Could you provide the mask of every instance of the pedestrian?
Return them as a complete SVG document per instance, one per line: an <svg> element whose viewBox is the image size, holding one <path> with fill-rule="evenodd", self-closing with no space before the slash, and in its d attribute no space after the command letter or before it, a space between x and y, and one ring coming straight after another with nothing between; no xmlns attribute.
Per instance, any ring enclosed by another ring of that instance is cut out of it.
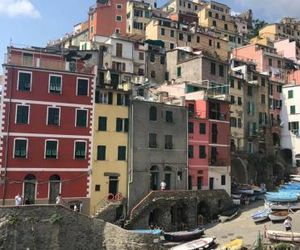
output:
<svg viewBox="0 0 300 250"><path fill-rule="evenodd" d="M160 184L160 188L162 191L166 189L166 182L163 180Z"/></svg>
<svg viewBox="0 0 300 250"><path fill-rule="evenodd" d="M59 193L57 197L56 198L56 204L59 205L57 204L62 204L62 197L60 193Z"/></svg>
<svg viewBox="0 0 300 250"><path fill-rule="evenodd" d="M22 205L22 198L19 193L15 196L15 205L18 206Z"/></svg>
<svg viewBox="0 0 300 250"><path fill-rule="evenodd" d="M286 230L287 231L291 231L292 229L292 219L289 215L284 222L283 224Z"/></svg>

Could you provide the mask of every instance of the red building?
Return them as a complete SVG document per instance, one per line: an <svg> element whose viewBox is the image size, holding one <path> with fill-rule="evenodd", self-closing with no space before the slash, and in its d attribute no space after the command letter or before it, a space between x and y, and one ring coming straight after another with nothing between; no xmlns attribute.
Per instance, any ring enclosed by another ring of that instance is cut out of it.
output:
<svg viewBox="0 0 300 250"><path fill-rule="evenodd" d="M89 187L89 178L91 166L91 154L90 150L92 137L91 132L94 84L95 80L91 68L85 66L85 62L78 56L74 60L70 54L65 56L48 52L44 49L21 49L10 47L8 50L7 61L4 65L4 74L5 74L2 130L3 138L1 148L1 175L0 196L3 204L12 204L17 193L23 196L26 203L55 203L55 199L60 192L63 198L71 207L77 203L82 204L83 211L88 211Z"/></svg>
<svg viewBox="0 0 300 250"><path fill-rule="evenodd" d="M97 0L96 5L90 8L89 13L89 36L91 40L95 35L106 36L110 36L115 33L123 35L127 34L126 33L126 22L127 18L126 16L127 0Z"/></svg>
<svg viewBox="0 0 300 250"><path fill-rule="evenodd" d="M189 181L190 189L224 189L230 194L230 167L231 163L230 158L230 125L229 121L230 117L229 108L229 102L208 98L207 100L203 99L199 100L187 100L186 103L189 113L189 122L188 126L189 140Z"/></svg>

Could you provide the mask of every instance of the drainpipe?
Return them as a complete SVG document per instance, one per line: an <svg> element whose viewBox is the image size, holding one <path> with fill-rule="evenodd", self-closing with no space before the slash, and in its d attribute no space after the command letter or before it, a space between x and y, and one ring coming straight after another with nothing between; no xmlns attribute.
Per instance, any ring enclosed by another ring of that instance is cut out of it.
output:
<svg viewBox="0 0 300 250"><path fill-rule="evenodd" d="M127 214L129 211L129 207L130 193L130 189L129 187L132 182L133 181L129 179L133 179L133 104L131 99L129 110L130 114L129 112L130 117L129 122L129 127L128 142L130 146L130 160L129 165L127 170L128 174L127 187ZM131 170L131 172L129 172L129 167ZM130 122L131 120L131 124Z"/></svg>

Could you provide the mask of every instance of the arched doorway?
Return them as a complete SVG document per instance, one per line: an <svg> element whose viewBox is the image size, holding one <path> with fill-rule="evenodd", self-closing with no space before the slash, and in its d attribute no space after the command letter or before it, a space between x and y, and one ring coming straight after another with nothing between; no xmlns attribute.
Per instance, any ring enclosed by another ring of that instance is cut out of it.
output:
<svg viewBox="0 0 300 250"><path fill-rule="evenodd" d="M233 158L231 162L231 171L232 181L234 181L237 183L248 183L248 176L247 167L242 159L238 158Z"/></svg>
<svg viewBox="0 0 300 250"><path fill-rule="evenodd" d="M166 190L168 190L172 189L172 168L170 166L166 166L164 169L164 180L166 184Z"/></svg>
<svg viewBox="0 0 300 250"><path fill-rule="evenodd" d="M24 198L25 204L35 204L36 192L36 177L34 175L28 174L24 179Z"/></svg>
<svg viewBox="0 0 300 250"><path fill-rule="evenodd" d="M56 197L58 196L61 191L61 180L59 176L57 175L52 175L49 180L49 204L55 204L56 202Z"/></svg>
<svg viewBox="0 0 300 250"><path fill-rule="evenodd" d="M156 166L152 166L150 169L150 189L153 190L158 190L159 188L160 183L159 182L159 168Z"/></svg>

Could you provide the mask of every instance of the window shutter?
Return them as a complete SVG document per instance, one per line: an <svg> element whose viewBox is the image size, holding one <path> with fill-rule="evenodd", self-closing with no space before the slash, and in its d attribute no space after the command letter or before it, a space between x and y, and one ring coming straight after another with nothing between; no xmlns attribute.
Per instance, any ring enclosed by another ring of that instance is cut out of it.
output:
<svg viewBox="0 0 300 250"><path fill-rule="evenodd" d="M112 92L108 92L108 104L113 104L113 93Z"/></svg>

